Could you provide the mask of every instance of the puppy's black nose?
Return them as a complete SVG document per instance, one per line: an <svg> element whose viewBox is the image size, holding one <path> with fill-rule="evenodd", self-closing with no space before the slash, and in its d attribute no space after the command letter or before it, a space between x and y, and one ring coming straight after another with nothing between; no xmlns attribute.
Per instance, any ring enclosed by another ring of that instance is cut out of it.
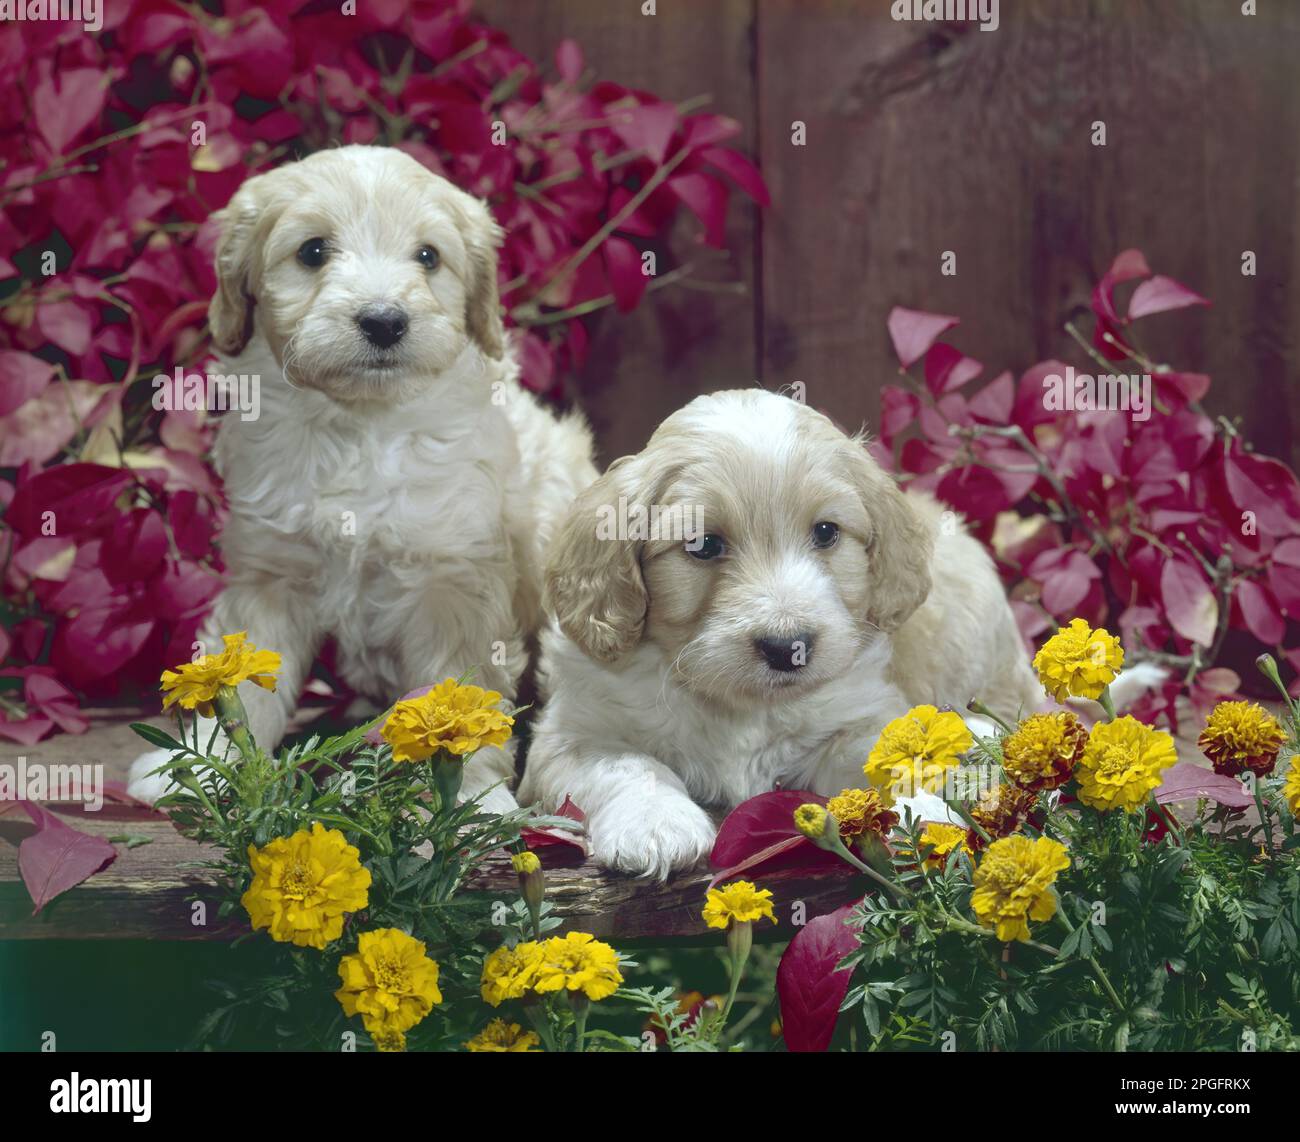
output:
<svg viewBox="0 0 1300 1142"><path fill-rule="evenodd" d="M755 640L755 644L761 655L773 669L784 672L796 671L806 665L810 658L814 639L811 634L802 633L792 637L784 638L761 637Z"/></svg>
<svg viewBox="0 0 1300 1142"><path fill-rule="evenodd" d="M358 325L365 336L372 344L380 348L389 348L401 340L408 328L407 316L402 310L394 306L377 306L364 309L359 312L356 319Z"/></svg>

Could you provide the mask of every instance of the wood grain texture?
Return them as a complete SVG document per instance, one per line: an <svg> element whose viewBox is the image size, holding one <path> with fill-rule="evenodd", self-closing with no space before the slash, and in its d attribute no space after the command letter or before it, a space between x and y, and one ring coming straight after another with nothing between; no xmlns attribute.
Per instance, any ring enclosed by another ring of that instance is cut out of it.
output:
<svg viewBox="0 0 1300 1142"><path fill-rule="evenodd" d="M244 915L217 922L217 898L210 877L196 866L210 851L183 838L165 820L119 811L112 819L75 812L66 818L79 829L101 835L131 833L149 837L151 843L121 852L115 864L49 903L37 917L17 871L17 845L33 826L9 813L0 818L0 939L153 939L186 940L230 939L248 931ZM709 938L700 914L711 873L702 868L661 884L604 872L588 862L574 863L554 847L539 850L546 868L548 899L563 922L559 931L578 930L613 939ZM782 874L765 877L762 883L773 890L779 916L788 917L794 901L803 901L808 916L816 916L861 896L862 889L845 877ZM470 882L469 889L508 902L518 898L518 881L505 854L487 860ZM204 912L195 911L195 900L205 904Z"/></svg>
<svg viewBox="0 0 1300 1142"><path fill-rule="evenodd" d="M757 379L757 301L754 290L758 208L734 190L727 225L728 264L707 263L699 269L700 278L739 282L744 293L705 292L674 285L650 294L632 314L600 313L590 322L591 348L588 364L576 384L576 397L595 428L602 463L640 449L661 420L701 392L752 385ZM581 45L589 72L679 103L704 95L711 97L706 110L732 116L744 130L731 144L752 154L756 139L751 41L752 0L711 0L707 3L660 2L655 16L642 16L640 0L563 0L539 4L517 0L481 0L475 6L477 15L509 33L513 43L539 61L551 61L559 41L571 37ZM701 227L685 211L669 241L682 260L692 260ZM673 264L660 257L661 274Z"/></svg>
<svg viewBox="0 0 1300 1142"><path fill-rule="evenodd" d="M758 42L761 154L777 205L763 217L763 377L766 385L803 379L813 402L847 423L875 420L879 390L895 370L884 318L894 303L953 314L964 320L951 339L990 368L1020 370L1047 356L1079 357L1062 326L1086 306L1092 285L1117 251L1138 245L1156 271L1174 275L1214 301L1214 308L1159 316L1141 323L1139 337L1157 358L1216 377L1210 409L1244 415L1248 435L1261 449L1296 457L1292 430L1297 410L1294 180L1300 93L1290 78L1300 34L1300 7L1272 5L1258 17L1242 16L1238 5L1190 0L1149 0L1140 4L1086 0L1003 0L999 30L981 33L974 26L893 22L887 1L759 0ZM1259 277L1242 277L1241 254L1249 248L1261 255ZM790 122L808 122L808 146L790 146ZM940 256L949 249L957 255L957 276L940 274ZM1107 146L1091 145L1092 123L1106 123Z"/></svg>

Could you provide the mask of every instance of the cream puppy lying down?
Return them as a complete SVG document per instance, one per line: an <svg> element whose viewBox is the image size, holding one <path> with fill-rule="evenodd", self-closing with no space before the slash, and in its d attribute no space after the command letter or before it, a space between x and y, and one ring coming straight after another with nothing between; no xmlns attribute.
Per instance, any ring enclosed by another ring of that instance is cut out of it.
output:
<svg viewBox="0 0 1300 1142"><path fill-rule="evenodd" d="M274 695L246 683L239 687L255 738L268 751L280 741L318 647L328 635L337 641L342 678L381 708L413 689L473 670L475 681L513 698L526 658L524 639L538 625L545 546L574 496L594 479L589 432L578 419L557 419L520 388L499 313L495 249L501 233L482 204L396 149L350 146L321 153L248 180L219 216L218 289L208 313L223 373L260 375L261 418L225 417L214 452L231 510L222 539L227 581L203 633L205 650L220 651L220 634L247 630L250 641L283 657ZM467 792L513 778L513 760L506 750L484 750L466 770ZM155 751L133 763L131 793L151 800L164 790L162 778L145 776L168 756ZM514 805L504 787L492 800L496 809Z"/></svg>
<svg viewBox="0 0 1300 1142"><path fill-rule="evenodd" d="M1009 717L1042 701L994 565L980 544L958 528L941 527L942 508L928 497L904 495L858 441L842 434L826 417L784 396L748 389L701 396L663 422L643 452L620 460L576 501L551 548L546 598L557 622L543 634L541 670L550 693L534 732L519 799L554 809L568 794L585 813L592 854L603 866L660 878L707 855L716 831L703 804L727 808L777 785L829 795L864 784L862 766L883 725L917 703L947 704L961 711L976 696ZM631 506L676 505L702 510L704 537L685 545L680 536L643 541L598 539L597 522L617 510L621 496ZM912 805L931 819L943 808L924 793Z"/></svg>

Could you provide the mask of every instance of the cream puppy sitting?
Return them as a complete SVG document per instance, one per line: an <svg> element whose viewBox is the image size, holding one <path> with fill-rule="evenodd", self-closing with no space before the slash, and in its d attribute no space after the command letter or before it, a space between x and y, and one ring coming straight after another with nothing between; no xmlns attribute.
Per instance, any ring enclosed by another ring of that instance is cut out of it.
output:
<svg viewBox="0 0 1300 1142"><path fill-rule="evenodd" d="M483 205L398 150L348 145L249 179L219 215L218 288L208 314L225 373L260 376L260 419L225 418L214 451L231 511L221 542L228 575L203 634L205 649L220 650L222 633L247 631L249 641L282 655L275 694L245 683L240 689L256 741L267 750L279 743L321 640L336 639L342 678L382 708L412 689L473 670L475 681L512 698L526 659L524 638L538 624L545 545L575 494L595 477L588 430L578 419L556 419L520 387L499 314L495 249L501 234ZM481 751L466 768L468 793L514 778L512 757L500 749ZM133 763L131 793L151 800L165 788L162 778L147 776L167 755L151 752ZM503 788L492 799L498 809L514 804Z"/></svg>
<svg viewBox="0 0 1300 1142"><path fill-rule="evenodd" d="M997 574L982 545L958 528L941 526L942 508L928 497L904 495L864 448L820 414L784 396L748 389L701 396L663 422L642 453L619 460L576 501L552 547L547 574L548 605L557 623L543 634L541 667L550 696L535 728L519 798L553 808L568 795L585 814L591 852L599 864L657 878L694 863L710 850L716 829L703 805L727 808L778 785L830 795L863 784L862 766L883 725L917 703L948 704L961 711L974 696L1009 716L1042 700ZM702 513L703 536L621 540L597 538L622 498L623 508L680 505L687 519ZM936 816L936 799L922 793L917 806Z"/></svg>

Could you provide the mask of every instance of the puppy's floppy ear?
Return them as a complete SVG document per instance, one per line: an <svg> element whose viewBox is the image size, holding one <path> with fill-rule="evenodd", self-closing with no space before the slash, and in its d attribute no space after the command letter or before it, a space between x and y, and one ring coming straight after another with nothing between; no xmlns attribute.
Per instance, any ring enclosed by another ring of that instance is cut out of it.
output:
<svg viewBox="0 0 1300 1142"><path fill-rule="evenodd" d="M618 502L634 485L632 479L643 458L630 455L612 463L608 471L576 499L553 540L547 561L545 607L557 620L563 632L591 657L602 662L611 662L636 645L642 635L649 598L640 567L640 542L610 535L619 516Z"/></svg>
<svg viewBox="0 0 1300 1142"><path fill-rule="evenodd" d="M466 306L465 319L467 332L487 357L500 360L504 355L505 333L500 311L497 271L497 250L505 235L482 202L468 194L457 190L453 201L467 256Z"/></svg>
<svg viewBox="0 0 1300 1142"><path fill-rule="evenodd" d="M254 299L251 292L256 233L262 212L258 202L258 186L264 175L247 181L224 209L213 215L221 229L215 252L215 264L218 286L209 306L208 315L214 346L218 352L227 357L236 355L243 350L252 335Z"/></svg>
<svg viewBox="0 0 1300 1142"><path fill-rule="evenodd" d="M860 495L874 529L869 548L868 620L884 631L896 630L924 601L932 588L931 563L934 547L933 530L889 474L881 469L868 452L859 437L848 442L850 475Z"/></svg>

